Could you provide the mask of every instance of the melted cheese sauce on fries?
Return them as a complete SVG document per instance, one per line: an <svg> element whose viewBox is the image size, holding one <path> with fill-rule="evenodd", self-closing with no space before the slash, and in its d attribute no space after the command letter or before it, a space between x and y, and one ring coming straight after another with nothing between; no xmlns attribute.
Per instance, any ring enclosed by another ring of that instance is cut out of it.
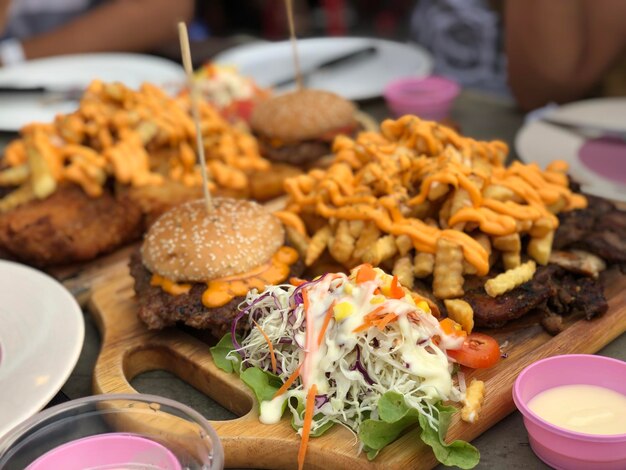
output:
<svg viewBox="0 0 626 470"><path fill-rule="evenodd" d="M189 97L171 98L155 85L144 84L137 92L119 83L107 83L93 81L81 99L78 110L70 114L58 116L53 124L32 124L21 129L22 138L10 143L5 152L5 161L9 168L0 172L0 186L22 185L17 194L0 200L0 210L6 210L34 198L43 199L55 191L59 183L67 181L77 184L91 197L101 196L106 181L111 177L120 183L134 187L158 186L168 179L190 187L201 186L202 181L195 150L195 130L191 116ZM208 104L200 103L200 116L205 150L212 189L222 188L239 190L247 188L249 171L269 169L269 163L260 156L255 139L244 131L232 126Z"/></svg>
<svg viewBox="0 0 626 470"><path fill-rule="evenodd" d="M412 287L415 277L433 276L434 294L440 298L454 298L463 295L463 274L487 275L492 264L495 250L501 253L505 269L512 269L522 264L520 236L529 235L528 255L540 264L547 264L559 212L586 207L586 198L569 190L565 162L554 162L544 171L534 164L526 165L516 162L506 168L504 164L508 149L502 141L483 142L461 136L447 127L412 116L405 116L397 120L385 120L378 132L363 132L356 139L340 136L334 142L335 159L328 170L312 170L307 174L287 180L285 185L289 198L287 210L299 216L309 232L304 237L307 264L311 265L327 249L336 260L350 267L362 262L393 267L393 271L407 287ZM292 228L301 234L301 223L291 221ZM290 218L282 217L285 223L290 225Z"/></svg>

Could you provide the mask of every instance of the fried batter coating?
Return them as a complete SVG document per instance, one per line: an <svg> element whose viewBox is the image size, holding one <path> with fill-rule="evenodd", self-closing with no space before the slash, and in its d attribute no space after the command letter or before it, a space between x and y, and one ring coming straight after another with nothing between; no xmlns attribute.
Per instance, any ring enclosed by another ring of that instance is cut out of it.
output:
<svg viewBox="0 0 626 470"><path fill-rule="evenodd" d="M88 260L138 238L141 234L143 222L140 208L124 197L117 201L107 190L99 198L90 198L76 185L67 185L60 188L45 200L34 200L6 213L0 215L0 249L4 249L20 260L40 266L47 266Z"/></svg>

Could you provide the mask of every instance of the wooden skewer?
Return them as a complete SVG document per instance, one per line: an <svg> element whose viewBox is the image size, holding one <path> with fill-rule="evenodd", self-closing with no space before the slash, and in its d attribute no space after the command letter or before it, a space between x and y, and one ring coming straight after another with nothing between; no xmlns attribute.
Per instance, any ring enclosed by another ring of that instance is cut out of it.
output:
<svg viewBox="0 0 626 470"><path fill-rule="evenodd" d="M198 101L198 90L193 75L193 70L187 28L184 22L178 22L178 28L179 38L183 65L186 73L188 86L190 91L192 115L196 131L196 140L198 156L198 162L200 166L203 183L203 190L207 212L213 211L213 202L208 185L209 181L206 166L206 160L201 131Z"/></svg>
<svg viewBox="0 0 626 470"><path fill-rule="evenodd" d="M295 34L295 30L293 14L293 7L292 0L285 0L287 15L288 22L290 33L290 37L292 48L292 52L295 70L295 74L296 82L298 90L303 90L303 80L301 71L298 51L297 46L297 42Z"/></svg>

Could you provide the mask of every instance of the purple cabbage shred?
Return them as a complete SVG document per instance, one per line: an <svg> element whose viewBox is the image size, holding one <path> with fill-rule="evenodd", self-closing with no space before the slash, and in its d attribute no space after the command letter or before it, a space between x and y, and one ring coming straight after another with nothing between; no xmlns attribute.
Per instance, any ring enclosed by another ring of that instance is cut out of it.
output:
<svg viewBox="0 0 626 470"><path fill-rule="evenodd" d="M353 371L358 370L363 376L365 381L370 385L374 384L374 382L369 375L366 369L362 363L360 349L357 345L356 349L357 357L354 365L349 368Z"/></svg>

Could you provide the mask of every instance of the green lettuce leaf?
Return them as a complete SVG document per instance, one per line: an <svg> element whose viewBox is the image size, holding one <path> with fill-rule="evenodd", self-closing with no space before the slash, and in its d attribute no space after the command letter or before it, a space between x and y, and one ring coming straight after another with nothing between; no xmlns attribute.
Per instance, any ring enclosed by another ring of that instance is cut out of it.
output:
<svg viewBox="0 0 626 470"><path fill-rule="evenodd" d="M425 416L420 415L419 419L421 430L421 439L432 448L437 460L447 466L455 466L465 469L470 469L474 467L478 464L480 457L479 451L473 446L465 441L459 440L454 441L448 445L444 440L452 417L457 410L451 406L444 406L438 403L437 407L439 411L439 431L435 430L430 427Z"/></svg>
<svg viewBox="0 0 626 470"><path fill-rule="evenodd" d="M365 452L370 460L376 457L379 451L389 444L397 439L405 429L417 423L419 414L418 410L408 407L402 395L396 392L390 391L382 395L378 403L378 411L380 419L367 419L361 425L359 431L359 437L363 443Z"/></svg>
<svg viewBox="0 0 626 470"><path fill-rule="evenodd" d="M368 419L363 422L359 431L359 437L363 443L368 459L372 460L384 447L394 441L408 428L417 423L421 426L421 439L432 448L437 459L442 463L449 466L457 466L464 469L473 468L479 462L479 453L471 444L458 440L450 444L445 443L444 439L452 416L457 409L438 405L440 427L438 431L431 428L426 417L416 409L408 406L400 393L390 391L384 394L378 402L378 412L380 419Z"/></svg>
<svg viewBox="0 0 626 470"><path fill-rule="evenodd" d="M250 367L241 372L240 377L245 384L252 389L259 403L267 400L271 400L282 385L282 381L275 375L256 367Z"/></svg>
<svg viewBox="0 0 626 470"><path fill-rule="evenodd" d="M238 372L241 359L238 354L233 354L234 360L232 360L226 357L231 351L234 351L231 334L228 333L214 346L210 348L213 360L217 367L228 373Z"/></svg>

